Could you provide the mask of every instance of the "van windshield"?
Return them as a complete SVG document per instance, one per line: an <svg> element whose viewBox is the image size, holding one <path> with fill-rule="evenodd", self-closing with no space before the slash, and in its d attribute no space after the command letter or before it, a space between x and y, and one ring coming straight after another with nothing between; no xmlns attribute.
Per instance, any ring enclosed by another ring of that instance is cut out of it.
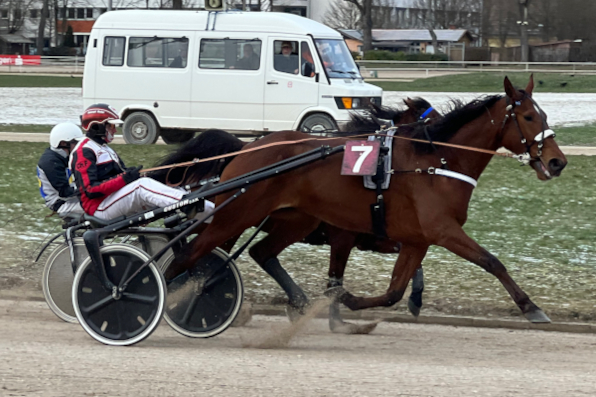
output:
<svg viewBox="0 0 596 397"><path fill-rule="evenodd" d="M327 73L330 78L356 78L360 79L362 78L358 69L344 40L320 39L316 39L315 42L317 49Z"/></svg>

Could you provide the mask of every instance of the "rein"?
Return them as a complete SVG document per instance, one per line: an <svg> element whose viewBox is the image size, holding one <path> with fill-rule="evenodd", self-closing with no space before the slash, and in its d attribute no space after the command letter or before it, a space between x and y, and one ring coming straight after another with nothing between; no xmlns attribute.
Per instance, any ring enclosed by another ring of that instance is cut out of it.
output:
<svg viewBox="0 0 596 397"><path fill-rule="evenodd" d="M254 148L246 149L230 153L202 159L196 158L191 161L145 169L142 173L147 175L147 173L164 169L171 169L181 167L188 167L200 163L212 161L230 157L261 150L271 147L278 146L298 144L310 141L325 141L338 139L338 137L326 138L312 137L293 141L285 141L275 142ZM522 161L522 155L518 155L510 153L499 152L487 149L478 148L462 145L420 139L398 136L400 135L393 135L394 138L415 142L425 143L482 153L512 158ZM389 136L386 132L415 124L418 123L411 123L379 130L376 136ZM351 135L353 136L340 137L347 139L361 138L370 136L372 134Z"/></svg>

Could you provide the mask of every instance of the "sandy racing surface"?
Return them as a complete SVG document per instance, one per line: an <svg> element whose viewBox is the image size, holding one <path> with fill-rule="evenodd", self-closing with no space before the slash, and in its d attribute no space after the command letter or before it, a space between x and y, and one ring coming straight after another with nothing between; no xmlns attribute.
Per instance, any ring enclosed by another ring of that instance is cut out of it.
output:
<svg viewBox="0 0 596 397"><path fill-rule="evenodd" d="M0 300L0 395L5 396L171 396L175 395L276 396L333 396L337 395L378 396L596 396L596 335L532 331L519 331L426 325L383 323L369 336L331 335L324 320L313 320L284 347L265 349L243 347L266 341L275 341L278 334L290 325L284 317L255 316L249 326L229 329L218 337L204 340L188 339L174 332L164 323L145 341L133 347L123 348L107 347L92 340L79 326L62 322L49 311L43 302Z"/></svg>

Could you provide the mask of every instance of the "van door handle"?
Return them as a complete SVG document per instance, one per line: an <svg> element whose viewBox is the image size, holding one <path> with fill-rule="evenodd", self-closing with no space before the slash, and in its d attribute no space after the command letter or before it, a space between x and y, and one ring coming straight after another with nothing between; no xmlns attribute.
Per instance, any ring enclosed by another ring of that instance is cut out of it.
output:
<svg viewBox="0 0 596 397"><path fill-rule="evenodd" d="M278 82L273 80L271 81L267 81L267 84L272 85L277 85L278 83Z"/></svg>

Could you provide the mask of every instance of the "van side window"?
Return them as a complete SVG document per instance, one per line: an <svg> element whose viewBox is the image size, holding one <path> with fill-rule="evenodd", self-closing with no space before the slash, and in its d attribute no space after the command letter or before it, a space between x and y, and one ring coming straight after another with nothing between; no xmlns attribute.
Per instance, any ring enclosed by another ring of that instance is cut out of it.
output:
<svg viewBox="0 0 596 397"><path fill-rule="evenodd" d="M188 52L188 46L189 42L188 38L169 38L147 37L130 37L128 48L127 66L132 67L153 67L184 68L187 66Z"/></svg>
<svg viewBox="0 0 596 397"><path fill-rule="evenodd" d="M274 69L281 72L294 74L298 74L299 69L298 46L298 42L294 41L274 41Z"/></svg>
<svg viewBox="0 0 596 397"><path fill-rule="evenodd" d="M201 42L199 60L199 67L206 69L226 69L249 70L258 70L260 66L261 44L261 40L217 39L202 39Z"/></svg>
<svg viewBox="0 0 596 397"><path fill-rule="evenodd" d="M304 41L301 44L301 75L308 77L315 77L315 70L313 57L308 42Z"/></svg>
<svg viewBox="0 0 596 397"><path fill-rule="evenodd" d="M103 55L103 60L102 64L105 66L122 66L124 62L124 53L126 38L124 37L105 37Z"/></svg>

